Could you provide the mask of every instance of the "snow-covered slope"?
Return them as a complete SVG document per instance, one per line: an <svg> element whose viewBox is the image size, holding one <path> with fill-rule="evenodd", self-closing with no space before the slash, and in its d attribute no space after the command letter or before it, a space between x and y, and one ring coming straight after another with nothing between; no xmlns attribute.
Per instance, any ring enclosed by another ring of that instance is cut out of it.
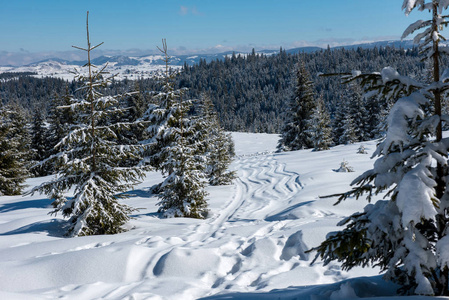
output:
<svg viewBox="0 0 449 300"><path fill-rule="evenodd" d="M128 225L129 231L116 235L65 238L61 236L63 221L59 216L49 216L52 201L40 195L11 197L0 196L0 299L195 299L203 297L210 299L348 299L358 297L380 297L391 300L397 286L382 281L376 269L357 269L344 273L336 262L324 267L320 261L310 266L313 256L304 252L322 241L328 232L336 230L336 223L343 217L363 208L366 203L362 200L350 200L334 207L335 198L318 198L324 195L346 191L354 178L373 165L369 155L356 153L360 145L338 146L322 153L307 150L285 153L275 153L278 135L234 133L237 156L231 167L237 171L238 177L232 186L209 187L210 216L205 220L183 219L161 219L157 211L157 199L148 189L162 180L160 174L150 172L144 182L131 191L125 203L140 209ZM338 173L334 171L344 159L355 169L355 173ZM28 190L47 178L35 178L27 180ZM374 151L376 141L363 143L370 154Z"/></svg>
<svg viewBox="0 0 449 300"><path fill-rule="evenodd" d="M119 80L128 79L133 80L149 78L154 76L155 72L164 69L165 65L155 63L154 61L148 61L143 59L136 64L125 64L133 62L128 58L123 61L119 59L110 61L106 60L97 60L95 63L99 70L107 64L108 64L106 71L111 75L115 75L114 79ZM26 66L16 67L0 67L0 73L11 72L30 72L37 73L36 77L53 77L71 81L75 77L77 70L81 70L80 65L74 62L70 62L53 60L48 60L46 61L37 63ZM171 66L175 69L180 68L180 66Z"/></svg>

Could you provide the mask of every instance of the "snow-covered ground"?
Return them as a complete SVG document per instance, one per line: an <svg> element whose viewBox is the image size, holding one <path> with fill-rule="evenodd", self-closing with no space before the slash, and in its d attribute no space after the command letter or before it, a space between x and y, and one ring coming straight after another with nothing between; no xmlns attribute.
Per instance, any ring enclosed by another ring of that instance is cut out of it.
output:
<svg viewBox="0 0 449 300"><path fill-rule="evenodd" d="M324 267L320 261L310 265L315 255L304 252L323 241L327 233L337 229L336 223L344 217L363 208L366 201L352 199L333 207L337 198L318 198L325 195L346 191L354 178L372 166L371 155L375 148L376 141L363 143L369 154L356 154L360 144L335 147L328 151L318 152L307 150L284 153L275 153L278 135L234 133L237 157L231 167L237 171L238 177L232 186L209 187L210 216L205 220L183 219L161 219L157 212L157 199L148 189L162 180L159 173L148 173L146 180L129 193L130 197L125 203L140 209L128 225L129 231L116 235L65 238L61 236L63 221L60 216L49 216L51 200L42 195L9 197L0 196L0 299L199 299L349 299L353 298L394 299L397 286L383 281L378 274L379 270L358 268L348 272L342 271L336 262ZM355 169L353 173L335 173L344 159ZM35 178L27 181L27 190L46 179ZM423 299L426 297L407 297L407 299Z"/></svg>

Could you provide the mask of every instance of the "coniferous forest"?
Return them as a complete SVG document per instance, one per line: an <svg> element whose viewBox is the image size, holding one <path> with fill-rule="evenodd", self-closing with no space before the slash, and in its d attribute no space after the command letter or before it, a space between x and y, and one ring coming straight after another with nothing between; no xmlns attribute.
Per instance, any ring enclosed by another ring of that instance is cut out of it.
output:
<svg viewBox="0 0 449 300"><path fill-rule="evenodd" d="M204 61L192 66L185 65L182 72L175 79L176 88L188 88L187 94L188 98L198 98L201 93L208 93L216 109L221 124L226 131L234 131L280 133L285 120L285 111L291 98L294 94L296 72L300 61L304 64L312 82L315 96L321 96L332 120L338 118L339 108L346 99L350 89L342 84L340 77L320 77L324 73L342 73L357 70L365 72L372 72L384 66L390 66L397 69L400 74L406 74L414 78L422 78L427 76L428 72L424 62L422 62L417 48L408 50L387 47L370 49L328 49L310 53L290 54L281 48L279 54L267 56L262 54L252 53L245 57L240 55L232 55L223 60L218 60L208 63ZM44 109L44 116L49 112L52 101L59 95L63 95L67 91L72 95L80 86L76 81L70 82L55 78L35 78L23 73L15 74L5 73L0 75L3 82L0 86L0 96L4 104L13 101L18 102L31 115L34 110ZM137 86L143 97L149 99L149 92L161 87L154 79L133 81L127 80L112 82L103 93L112 95L133 90ZM373 109L370 103L366 103L366 109Z"/></svg>

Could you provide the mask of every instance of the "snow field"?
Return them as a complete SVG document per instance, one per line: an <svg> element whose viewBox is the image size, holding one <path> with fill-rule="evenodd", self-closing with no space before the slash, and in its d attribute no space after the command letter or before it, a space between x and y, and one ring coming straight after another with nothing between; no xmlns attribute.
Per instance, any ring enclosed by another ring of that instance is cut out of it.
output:
<svg viewBox="0 0 449 300"><path fill-rule="evenodd" d="M336 262L324 267L320 261L310 265L315 255L304 252L323 241L327 233L339 229L335 224L344 217L361 210L367 201L350 199L335 207L336 198L318 198L322 196L347 191L352 180L373 165L370 156L375 149L376 141L363 143L369 154L357 154L358 144L335 147L328 151L316 152L308 150L285 153L275 153L278 135L233 133L237 156L231 167L237 171L238 179L230 186L208 187L210 216L205 220L179 218L161 219L157 211L157 198L149 192L151 186L161 182L161 174L150 172L145 180L130 192L126 204L140 209L127 226L129 231L116 235L65 238L61 236L63 221L60 216L50 216L51 201L40 195L20 197L0 197L0 291L0 299L195 299L203 297L214 299L346 299L360 297L382 297L390 300L397 287L381 280L379 276L350 279L356 277L378 275L378 269L356 269L344 273ZM356 171L352 173L338 173L332 170L337 169L344 158ZM35 178L26 181L30 188L42 182L46 178ZM413 297L407 299L421 299L425 297Z"/></svg>

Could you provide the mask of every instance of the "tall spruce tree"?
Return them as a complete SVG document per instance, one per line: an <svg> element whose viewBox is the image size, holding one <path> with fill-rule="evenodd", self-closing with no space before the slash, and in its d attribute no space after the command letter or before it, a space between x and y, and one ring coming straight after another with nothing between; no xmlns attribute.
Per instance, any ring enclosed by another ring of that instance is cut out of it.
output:
<svg viewBox="0 0 449 300"><path fill-rule="evenodd" d="M424 21L420 20L410 25L403 34L403 39L416 31L423 30L415 36L414 41L419 44L426 59L430 60L433 66L433 80L429 82L418 82L408 77L402 76L395 70L389 67L383 69L381 73L361 75L349 78L349 80L361 79L368 91L376 90L396 101L388 116L388 130L385 138L378 146L374 154L379 157L372 168L354 180L352 184L357 185L353 190L340 195L339 202L351 196L358 197L366 194L369 202L375 194L388 191L384 199L366 206L363 212L356 213L339 223L347 226L344 230L332 234L319 246L315 248L325 263L335 260L341 261L344 269L350 269L355 266L378 265L385 273L385 277L402 285L401 292L428 295L449 295L449 233L447 229L449 222L449 196L447 184L449 139L442 136L442 123L448 121L449 117L441 114L441 101L443 93L449 89L446 78L441 77L440 64L441 55L448 52L448 47L440 44L444 38L440 31L447 22L443 12L449 7L449 0L405 0L402 5L407 15L416 9L430 11L432 18Z"/></svg>
<svg viewBox="0 0 449 300"><path fill-rule="evenodd" d="M344 121L347 115L347 107L345 99L346 99L343 93L341 93L337 99L337 101L335 107L335 111L331 122L332 126L332 134L334 142L334 144L340 144L340 137L343 135L344 131Z"/></svg>
<svg viewBox="0 0 449 300"><path fill-rule="evenodd" d="M75 123L71 124L70 131L56 146L58 152L42 163L54 162L55 170L57 174L53 180L34 188L32 192L44 192L54 200L52 213L56 214L60 212L65 218L70 216L67 235L76 236L119 233L124 230L122 226L130 219L129 215L134 209L118 201L125 197L122 193L130 189L143 175L142 169L135 167L124 168L119 166L120 161L136 154L138 146L128 145L120 145L116 143L117 131L129 125L125 123L110 124L111 115L123 112L118 106L118 96L103 96L100 91L107 83L105 67L99 70L91 63L91 51L102 44L92 47L89 36L88 12L86 26L87 32L87 48L74 47L87 52L87 75L78 75L79 79L83 84L79 91L85 96L80 99L71 97L70 104L57 108L72 110ZM67 197L66 193L75 186L73 197Z"/></svg>
<svg viewBox="0 0 449 300"><path fill-rule="evenodd" d="M143 118L147 105L147 104L137 82L135 82L134 89L132 93L125 94L122 98L120 102L120 106L123 110L122 114L117 116L117 122L124 122L130 124L135 124L132 126L127 130L119 131L118 140L119 142L124 143L135 144L145 139L145 122L135 122Z"/></svg>
<svg viewBox="0 0 449 300"><path fill-rule="evenodd" d="M318 98L316 107L314 108L308 124L309 129L308 130L313 146L313 150L318 151L324 150L328 150L332 143L332 129L330 126L330 117L327 111L322 97Z"/></svg>
<svg viewBox="0 0 449 300"><path fill-rule="evenodd" d="M157 204L160 206L159 212L163 213L164 217L178 217L205 218L208 212L207 207L205 184L206 180L204 167L207 161L201 148L201 144L194 140L199 137L196 129L197 125L194 119L189 118L187 114L191 107L191 102L187 101L183 101L182 98L170 108L171 113L168 120L169 127L164 132L172 139L168 147L162 149L165 158L161 163L160 169L166 176L158 195L161 201Z"/></svg>
<svg viewBox="0 0 449 300"><path fill-rule="evenodd" d="M315 151L328 150L332 143L332 130L330 126L330 117L327 111L323 100L321 96L317 101L316 107L314 108L310 120L309 118L308 130L311 140L313 144L313 148Z"/></svg>
<svg viewBox="0 0 449 300"><path fill-rule="evenodd" d="M29 173L26 167L30 155L29 150L29 138L26 126L26 123L23 111L19 106L9 105L0 107L0 195L17 195L21 194L23 187L23 183L29 175Z"/></svg>
<svg viewBox="0 0 449 300"><path fill-rule="evenodd" d="M147 142L150 149L150 154L146 159L157 169L161 171L165 177L164 182L158 187L159 207L159 212L163 213L163 217L180 217L205 218L208 214L205 186L205 176L204 169L206 162L202 140L198 131L197 119L191 118L188 114L192 105L191 101L183 99L184 89L174 90L172 80L174 76L169 70L170 57L165 39L163 42L163 47L159 49L165 57L166 68L163 76L164 84L162 91L154 96L159 99L159 105L151 105L145 115L151 124L147 129L151 137Z"/></svg>
<svg viewBox="0 0 449 300"><path fill-rule="evenodd" d="M281 133L281 138L278 144L278 151L290 151L308 148L312 148L313 144L310 138L308 129L309 120L316 105L313 90L313 84L303 62L302 62L297 66L296 79L296 83L294 97L290 100L286 114L285 123Z"/></svg>

